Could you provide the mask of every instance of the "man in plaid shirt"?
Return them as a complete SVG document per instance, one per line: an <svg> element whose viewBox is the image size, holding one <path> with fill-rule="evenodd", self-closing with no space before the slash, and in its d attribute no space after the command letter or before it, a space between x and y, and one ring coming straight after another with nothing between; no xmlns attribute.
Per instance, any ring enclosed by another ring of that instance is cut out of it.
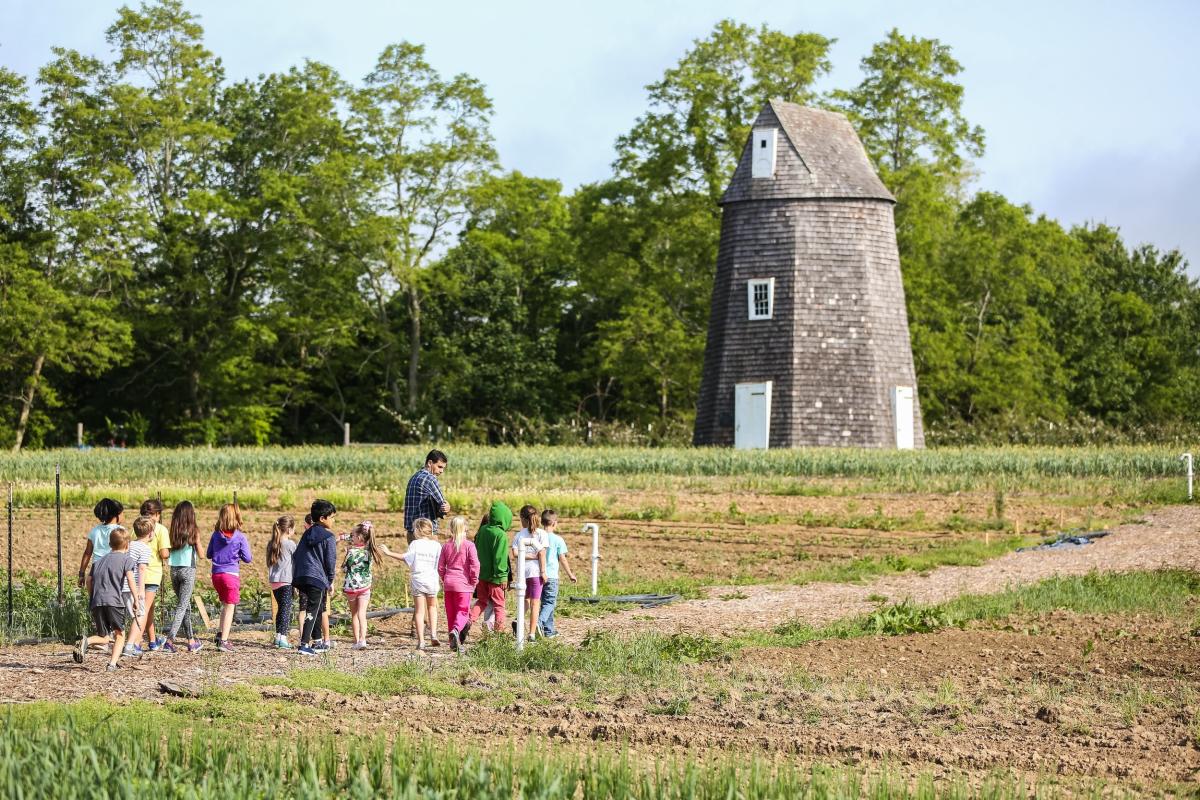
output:
<svg viewBox="0 0 1200 800"><path fill-rule="evenodd" d="M424 467L411 477L407 485L404 504L404 524L408 542L412 543L413 537L412 525L416 519L423 518L430 520L436 533L438 519L450 512L450 506L442 493L437 477L443 473L447 464L447 456L439 450L435 449L429 452L425 461Z"/></svg>

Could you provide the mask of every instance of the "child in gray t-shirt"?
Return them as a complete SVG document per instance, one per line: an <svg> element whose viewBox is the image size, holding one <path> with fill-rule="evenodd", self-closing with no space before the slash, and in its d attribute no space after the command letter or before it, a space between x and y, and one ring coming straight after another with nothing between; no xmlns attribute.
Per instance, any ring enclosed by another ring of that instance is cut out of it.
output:
<svg viewBox="0 0 1200 800"><path fill-rule="evenodd" d="M128 552L129 536L123 527L116 527L110 534L111 552L100 559L93 567L91 593L89 604L92 620L98 635L88 636L85 631L73 653L73 658L78 663L82 663L89 645L106 645L110 632L114 637L107 671L117 670L117 661L121 654L125 639L125 602L122 594L126 585L134 603L135 616L140 614L142 602L135 579L136 561Z"/></svg>

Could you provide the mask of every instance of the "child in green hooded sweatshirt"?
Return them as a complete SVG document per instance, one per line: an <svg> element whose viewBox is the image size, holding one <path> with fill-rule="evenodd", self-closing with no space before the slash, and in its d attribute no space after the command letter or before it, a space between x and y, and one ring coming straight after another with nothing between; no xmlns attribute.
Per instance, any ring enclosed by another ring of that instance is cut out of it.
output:
<svg viewBox="0 0 1200 800"><path fill-rule="evenodd" d="M483 613L489 604L493 604L495 616L494 630L504 631L505 615L505 588L509 581L508 540L507 532L512 522L512 512L505 503L497 501L493 503L488 514L483 520L475 539L475 545L479 560L479 579L476 592L477 598L470 615L470 621L464 628L464 635Z"/></svg>

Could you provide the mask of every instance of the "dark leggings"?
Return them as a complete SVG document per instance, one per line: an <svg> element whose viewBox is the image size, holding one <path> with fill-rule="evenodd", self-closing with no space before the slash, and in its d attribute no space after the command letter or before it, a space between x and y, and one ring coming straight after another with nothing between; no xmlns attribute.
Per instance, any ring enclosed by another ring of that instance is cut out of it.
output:
<svg viewBox="0 0 1200 800"><path fill-rule="evenodd" d="M306 615L304 625L301 634L301 645L308 645L313 639L313 634L319 630L321 615L324 605L325 589L321 586L308 583L300 583L295 586L305 596L306 608Z"/></svg>
<svg viewBox="0 0 1200 800"><path fill-rule="evenodd" d="M277 635L286 637L289 632L294 590L293 585L285 585L273 590L273 594L277 605L277 612L275 622Z"/></svg>

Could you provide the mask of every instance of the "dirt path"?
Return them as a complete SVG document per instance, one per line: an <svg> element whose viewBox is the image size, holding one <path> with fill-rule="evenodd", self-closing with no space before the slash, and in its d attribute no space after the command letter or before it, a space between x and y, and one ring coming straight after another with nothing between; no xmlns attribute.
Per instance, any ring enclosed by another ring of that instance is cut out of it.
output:
<svg viewBox="0 0 1200 800"><path fill-rule="evenodd" d="M666 633L677 632L731 634L750 628L768 628L794 618L816 626L874 609L880 596L893 603L908 598L921 605L943 602L963 594L993 593L1011 585L1032 583L1058 575L1080 575L1094 570L1112 572L1174 567L1200 571L1200 506L1176 506L1154 512L1145 521L1118 526L1106 537L1084 547L1010 553L978 567L942 567L924 574L901 574L861 584L814 583L802 586L719 586L708 589L708 599L681 602L656 609L631 610L591 621L566 631L570 639L592 630L654 629Z"/></svg>

